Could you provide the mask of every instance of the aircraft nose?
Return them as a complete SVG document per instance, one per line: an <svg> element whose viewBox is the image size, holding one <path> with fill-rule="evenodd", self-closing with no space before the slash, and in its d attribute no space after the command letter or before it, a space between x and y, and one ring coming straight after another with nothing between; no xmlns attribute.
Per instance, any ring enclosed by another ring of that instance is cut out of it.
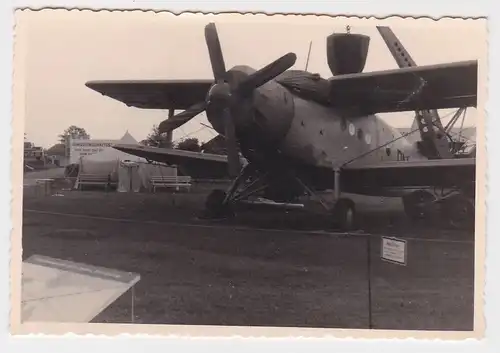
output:
<svg viewBox="0 0 500 353"><path fill-rule="evenodd" d="M237 135L259 142L266 142L275 143L284 137L290 128L294 113L294 107L293 98L287 90L273 80L267 82L253 90L251 95L241 99L231 99L230 86L236 86L247 78L252 73L256 71L251 68L244 66L238 66L228 71L227 83L214 84L207 95L207 118L217 132L223 135L225 130L223 109L231 109L231 115Z"/></svg>
<svg viewBox="0 0 500 353"><path fill-rule="evenodd" d="M260 87L256 91L253 98L253 106L255 111L252 123L256 124L266 140L273 143L279 143L285 137L291 126L294 115L294 100L290 93L275 81L271 81Z"/></svg>

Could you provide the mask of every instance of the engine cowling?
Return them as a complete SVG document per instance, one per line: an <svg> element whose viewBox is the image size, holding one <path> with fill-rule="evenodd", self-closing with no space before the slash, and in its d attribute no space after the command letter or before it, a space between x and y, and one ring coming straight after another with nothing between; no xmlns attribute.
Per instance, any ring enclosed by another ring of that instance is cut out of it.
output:
<svg viewBox="0 0 500 353"><path fill-rule="evenodd" d="M334 76L348 74L361 73L363 70L365 65L369 47L370 37L365 35L346 33L333 33L327 37L327 57L329 68Z"/></svg>

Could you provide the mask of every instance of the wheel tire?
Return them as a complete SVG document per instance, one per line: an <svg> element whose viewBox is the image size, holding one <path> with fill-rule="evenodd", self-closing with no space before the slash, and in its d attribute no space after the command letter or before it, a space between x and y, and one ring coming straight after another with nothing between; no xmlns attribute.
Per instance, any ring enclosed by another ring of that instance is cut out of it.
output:
<svg viewBox="0 0 500 353"><path fill-rule="evenodd" d="M468 198L458 194L443 201L441 207L443 218L452 228L457 229L473 229L475 224L475 206L473 202Z"/></svg>
<svg viewBox="0 0 500 353"><path fill-rule="evenodd" d="M334 208L334 212L335 222L338 227L343 231L351 231L355 229L357 224L357 219L356 214L355 205L353 201L349 199L339 199L336 204Z"/></svg>
<svg viewBox="0 0 500 353"><path fill-rule="evenodd" d="M222 190L216 189L211 192L208 196L205 203L205 215L209 218L214 218L212 219L221 218L226 218L233 215L232 211L228 205L222 205L226 197L226 192Z"/></svg>
<svg viewBox="0 0 500 353"><path fill-rule="evenodd" d="M406 214L410 219L414 221L418 221L425 220L429 218L431 213L429 208L425 208L425 204L436 200L435 196L428 192L424 190L418 190L403 197L404 210Z"/></svg>

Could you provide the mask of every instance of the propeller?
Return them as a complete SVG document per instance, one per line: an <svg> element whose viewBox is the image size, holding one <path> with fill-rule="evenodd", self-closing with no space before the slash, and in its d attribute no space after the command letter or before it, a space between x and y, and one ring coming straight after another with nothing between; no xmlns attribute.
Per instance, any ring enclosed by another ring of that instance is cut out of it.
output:
<svg viewBox="0 0 500 353"><path fill-rule="evenodd" d="M228 79L221 47L215 23L209 23L205 28L205 37L215 81L214 85L208 93L208 101L211 105L216 104L223 118L226 141L226 148L228 155L229 172L231 176L236 176L241 168L235 132L234 116L237 114L235 107L252 94L255 89L276 77L294 65L296 60L296 56L293 52L287 54L261 69L249 75L235 87L231 87L227 81Z"/></svg>
<svg viewBox="0 0 500 353"><path fill-rule="evenodd" d="M293 66L297 58L295 53L289 53L249 75L238 83L230 82L230 77L226 69L223 55L215 23L209 23L205 28L205 39L209 54L211 66L215 81L207 94L206 101L195 104L183 112L162 122L159 127L160 133L170 131L184 124L208 108L223 120L224 126L224 131L228 160L229 174L233 177L237 176L241 168L236 137L235 118L238 114L237 107L243 105L244 101L251 97L254 90L278 76Z"/></svg>
<svg viewBox="0 0 500 353"><path fill-rule="evenodd" d="M169 132L183 125L189 121L197 115L203 112L206 108L206 102L202 101L190 107L184 111L161 122L158 127L160 133Z"/></svg>

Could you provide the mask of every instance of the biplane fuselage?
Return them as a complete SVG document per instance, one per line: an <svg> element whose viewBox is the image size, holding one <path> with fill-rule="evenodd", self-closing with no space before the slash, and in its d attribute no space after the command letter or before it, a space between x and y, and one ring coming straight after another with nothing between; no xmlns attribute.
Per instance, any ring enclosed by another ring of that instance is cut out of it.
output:
<svg viewBox="0 0 500 353"><path fill-rule="evenodd" d="M272 158L279 158L268 150L272 149L279 150L281 156L296 165L313 168L331 169L342 166L346 163L355 165L371 164L388 161L404 161L425 159L411 143L396 130L375 114L362 115L352 114L305 98L285 87L274 79L256 89L251 100L242 109L254 109L253 114L243 114L235 119L236 130L241 132L252 131L250 141L240 134L243 144L259 151L261 156L268 155ZM214 129L223 135L224 127L218 116L211 114L208 110L207 116ZM255 71L248 66L238 66L229 70L234 74L249 74ZM242 153L250 162L253 158L242 148Z"/></svg>

